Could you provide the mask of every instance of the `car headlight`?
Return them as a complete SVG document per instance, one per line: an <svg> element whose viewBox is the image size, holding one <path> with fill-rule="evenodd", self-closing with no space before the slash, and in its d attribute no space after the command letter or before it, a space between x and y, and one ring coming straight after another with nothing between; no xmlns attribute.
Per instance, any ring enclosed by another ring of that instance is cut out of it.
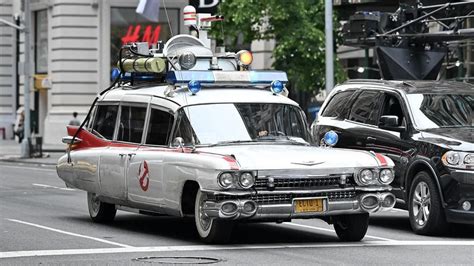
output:
<svg viewBox="0 0 474 266"><path fill-rule="evenodd" d="M222 173L218 178L218 182L221 187L226 189L232 187L232 186L234 183L234 178L233 174L229 173Z"/></svg>
<svg viewBox="0 0 474 266"><path fill-rule="evenodd" d="M474 164L474 154L467 154L464 158L464 164L469 165Z"/></svg>
<svg viewBox="0 0 474 266"><path fill-rule="evenodd" d="M444 165L448 166L449 167L465 169L474 169L474 154L472 153L463 152L459 151L448 151L443 155L441 159Z"/></svg>
<svg viewBox="0 0 474 266"><path fill-rule="evenodd" d="M249 172L245 172L241 174L239 178L239 185L243 188L249 188L254 185L255 180L254 176L250 173Z"/></svg>
<svg viewBox="0 0 474 266"><path fill-rule="evenodd" d="M389 169L385 169L381 170L379 177L380 182L387 185L391 183L394 179L394 175L393 170Z"/></svg>
<svg viewBox="0 0 474 266"><path fill-rule="evenodd" d="M375 178L375 176L371 169L363 169L359 174L359 180L360 180L362 184L367 184L365 185L372 183Z"/></svg>

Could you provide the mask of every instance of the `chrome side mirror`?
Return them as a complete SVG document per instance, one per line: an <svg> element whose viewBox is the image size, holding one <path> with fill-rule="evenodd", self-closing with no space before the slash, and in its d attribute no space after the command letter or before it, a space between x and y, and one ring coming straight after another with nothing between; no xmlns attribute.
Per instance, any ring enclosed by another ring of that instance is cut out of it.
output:
<svg viewBox="0 0 474 266"><path fill-rule="evenodd" d="M82 142L82 139L76 137L74 140L74 143L72 143L73 136L67 136L62 138L62 143L71 145L72 144L78 144Z"/></svg>
<svg viewBox="0 0 474 266"><path fill-rule="evenodd" d="M173 141L173 147L177 147L181 149L183 153L184 151L184 141L182 137L176 137Z"/></svg>

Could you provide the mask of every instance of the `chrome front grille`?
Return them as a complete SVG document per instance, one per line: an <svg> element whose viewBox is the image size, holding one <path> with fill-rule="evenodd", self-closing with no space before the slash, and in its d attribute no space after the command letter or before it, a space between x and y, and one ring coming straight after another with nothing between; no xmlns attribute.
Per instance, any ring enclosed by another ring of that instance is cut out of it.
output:
<svg viewBox="0 0 474 266"><path fill-rule="evenodd" d="M289 193L281 194L257 194L243 196L225 195L214 195L216 201L243 199L250 199L256 201L259 205L274 204L290 204L294 198L300 198L323 197L327 197L330 201L347 200L352 199L356 197L356 191L339 191L335 192L327 192L304 194L287 194Z"/></svg>
<svg viewBox="0 0 474 266"><path fill-rule="evenodd" d="M272 177L274 176L257 177L254 187L258 190L289 189L305 189L327 187L331 187L338 186L342 183L341 180L341 175L328 175L330 176L298 177ZM352 175L346 175L345 185L354 185L354 180Z"/></svg>

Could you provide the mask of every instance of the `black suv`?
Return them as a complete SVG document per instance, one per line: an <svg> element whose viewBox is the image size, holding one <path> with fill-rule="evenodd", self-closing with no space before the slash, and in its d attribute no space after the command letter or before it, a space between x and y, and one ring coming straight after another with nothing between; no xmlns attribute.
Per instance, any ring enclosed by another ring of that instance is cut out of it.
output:
<svg viewBox="0 0 474 266"><path fill-rule="evenodd" d="M395 180L392 184L394 193L397 197L397 206L408 209L412 229L418 234L436 234L445 229L448 223L461 223L474 224L474 86L465 83L442 81L391 81L369 80L351 80L337 87L331 92L322 107L319 116L311 128L315 142L320 143L325 133L332 130L339 134L339 141L335 147L369 150L387 155L395 162Z"/></svg>

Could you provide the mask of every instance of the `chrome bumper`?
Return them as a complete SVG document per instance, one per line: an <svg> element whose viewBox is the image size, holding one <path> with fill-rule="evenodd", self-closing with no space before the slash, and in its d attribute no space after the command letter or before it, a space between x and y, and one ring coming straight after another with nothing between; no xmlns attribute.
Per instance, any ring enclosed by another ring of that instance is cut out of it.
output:
<svg viewBox="0 0 474 266"><path fill-rule="evenodd" d="M210 200L205 201L202 207L204 212L208 217L215 218L237 220L235 219L269 220L283 220L301 218L321 217L346 214L363 213L373 213L379 211L388 210L394 207L396 200L395 196L389 192L373 192L369 193L363 193L352 199L340 200L330 200L326 198L323 210L322 212L313 212L295 213L295 198L291 203L285 204L259 204L252 200L248 199L225 200L218 202ZM309 199L307 198L297 198L300 199ZM253 204L253 208L249 207Z"/></svg>

